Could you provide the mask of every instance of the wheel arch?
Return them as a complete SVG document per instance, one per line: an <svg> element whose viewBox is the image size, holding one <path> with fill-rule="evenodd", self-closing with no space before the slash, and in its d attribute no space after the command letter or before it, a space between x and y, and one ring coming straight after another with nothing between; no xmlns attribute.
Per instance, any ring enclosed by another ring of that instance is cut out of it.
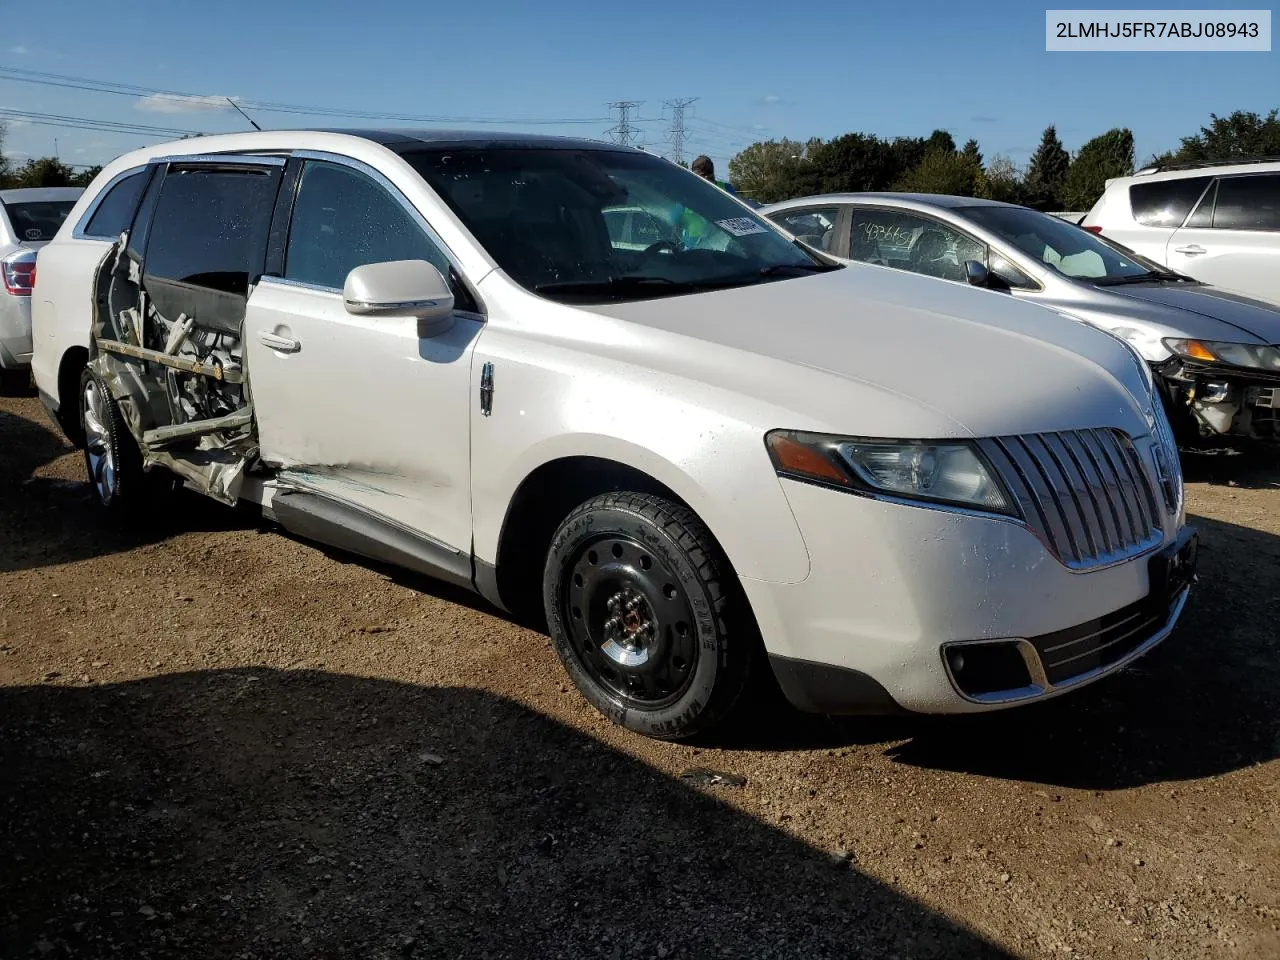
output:
<svg viewBox="0 0 1280 960"><path fill-rule="evenodd" d="M78 449L83 449L85 441L83 426L80 415L80 391L81 375L90 358L88 348L78 344L70 347L64 352L60 361L57 375L58 405L56 418L68 440Z"/></svg>

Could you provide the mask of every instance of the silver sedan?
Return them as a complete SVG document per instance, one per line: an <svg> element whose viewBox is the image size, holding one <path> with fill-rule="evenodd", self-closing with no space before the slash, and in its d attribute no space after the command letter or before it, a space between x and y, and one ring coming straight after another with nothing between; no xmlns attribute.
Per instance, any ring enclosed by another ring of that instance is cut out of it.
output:
<svg viewBox="0 0 1280 960"><path fill-rule="evenodd" d="M83 192L82 188L27 188L0 191L0 388L8 389L27 385L30 377L29 368L32 352L30 305L36 270L36 251L52 239Z"/></svg>
<svg viewBox="0 0 1280 960"><path fill-rule="evenodd" d="M1128 342L1151 364L1182 442L1191 444L1228 437L1280 441L1280 310L1273 305L1195 281L1064 220L1020 206L972 198L935 195L858 193L807 197L770 205L760 211L801 241L839 258L980 286L1043 305L1072 318L1108 330Z"/></svg>

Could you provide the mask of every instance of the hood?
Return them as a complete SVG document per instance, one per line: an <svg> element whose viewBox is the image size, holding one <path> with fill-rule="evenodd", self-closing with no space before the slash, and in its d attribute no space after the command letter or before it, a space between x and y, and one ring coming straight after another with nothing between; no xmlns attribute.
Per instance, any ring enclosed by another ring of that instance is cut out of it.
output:
<svg viewBox="0 0 1280 960"><path fill-rule="evenodd" d="M716 378L726 385L764 375L776 378L777 396L811 396L816 418L839 429L867 433L893 409L907 403L933 412L934 435L995 436L1114 425L1136 436L1147 432L1150 401L1144 371L1132 351L1110 335L1045 308L965 285L859 264L835 271L717 292L590 307L593 313L729 348L745 356L742 365ZM860 387L842 395L829 389L832 378ZM769 393L775 384L755 382L749 388L758 393ZM747 362L745 354L771 359L772 365Z"/></svg>
<svg viewBox="0 0 1280 960"><path fill-rule="evenodd" d="M1280 344L1280 309L1272 304L1207 285L1187 285L1171 283L1152 283L1099 289L1112 297L1121 308L1131 308L1135 319L1147 318L1176 330L1178 334L1196 339L1251 343Z"/></svg>

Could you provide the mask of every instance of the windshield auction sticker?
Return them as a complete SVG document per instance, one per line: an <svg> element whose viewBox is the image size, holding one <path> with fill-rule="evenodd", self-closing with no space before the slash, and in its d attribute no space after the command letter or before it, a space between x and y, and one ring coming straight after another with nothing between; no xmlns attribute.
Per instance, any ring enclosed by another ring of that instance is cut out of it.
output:
<svg viewBox="0 0 1280 960"><path fill-rule="evenodd" d="M734 218L716 221L716 225L733 236L738 237L767 232L766 228L749 218Z"/></svg>
<svg viewBox="0 0 1280 960"><path fill-rule="evenodd" d="M1117 52L1172 51L1271 52L1271 10L1046 10L1046 50L1059 52L1108 51Z"/></svg>

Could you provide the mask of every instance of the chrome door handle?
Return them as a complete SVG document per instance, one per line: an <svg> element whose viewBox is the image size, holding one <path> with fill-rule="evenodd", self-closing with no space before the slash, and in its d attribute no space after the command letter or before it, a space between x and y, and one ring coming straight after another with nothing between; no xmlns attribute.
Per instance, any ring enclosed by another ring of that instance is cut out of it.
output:
<svg viewBox="0 0 1280 960"><path fill-rule="evenodd" d="M283 337L267 331L259 331L258 338L261 344L279 352L290 353L299 351L301 346L300 341L289 337Z"/></svg>
<svg viewBox="0 0 1280 960"><path fill-rule="evenodd" d="M1203 247L1194 244L1174 248L1176 252L1189 256L1193 256L1203 254L1207 252Z"/></svg>

